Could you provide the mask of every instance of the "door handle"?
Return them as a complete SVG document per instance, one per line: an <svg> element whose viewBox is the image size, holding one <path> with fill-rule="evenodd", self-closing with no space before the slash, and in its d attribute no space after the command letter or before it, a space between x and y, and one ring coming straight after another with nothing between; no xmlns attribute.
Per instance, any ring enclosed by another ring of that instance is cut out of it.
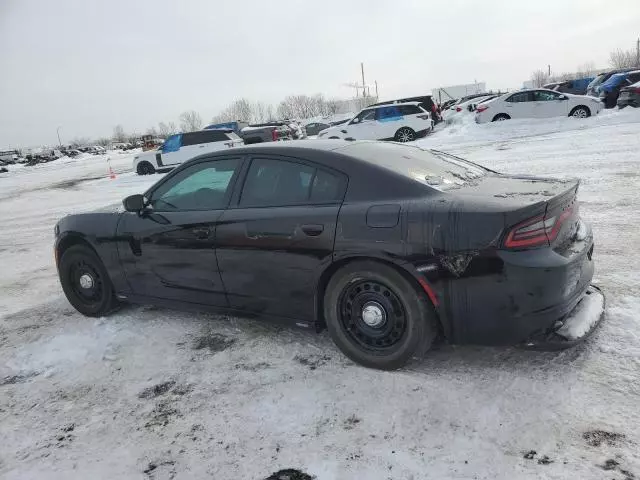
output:
<svg viewBox="0 0 640 480"><path fill-rule="evenodd" d="M206 146L204 145L199 145L198 149L199 148L203 148Z"/></svg>
<svg viewBox="0 0 640 480"><path fill-rule="evenodd" d="M304 233L309 236L316 236L320 235L323 231L324 229L324 225L318 224L308 224L306 225L302 225L301 228Z"/></svg>
<svg viewBox="0 0 640 480"><path fill-rule="evenodd" d="M208 228L204 227L202 228L194 228L192 229L192 233L194 234L197 239L207 239L212 231Z"/></svg>

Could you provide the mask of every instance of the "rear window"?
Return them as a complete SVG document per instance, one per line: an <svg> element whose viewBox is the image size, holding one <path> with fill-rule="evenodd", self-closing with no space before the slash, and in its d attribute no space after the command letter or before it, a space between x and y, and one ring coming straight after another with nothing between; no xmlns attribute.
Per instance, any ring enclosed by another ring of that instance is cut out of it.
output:
<svg viewBox="0 0 640 480"><path fill-rule="evenodd" d="M236 133L232 132L227 132L226 135L227 138L233 140L240 140L241 138Z"/></svg>
<svg viewBox="0 0 640 480"><path fill-rule="evenodd" d="M411 115L415 114L424 113L417 105L401 105L397 108L399 108L401 114L404 115Z"/></svg>
<svg viewBox="0 0 640 480"><path fill-rule="evenodd" d="M357 143L345 147L342 151L359 159L379 166L438 190L443 191L461 187L473 180L486 175L487 170L464 160L412 146L390 143Z"/></svg>

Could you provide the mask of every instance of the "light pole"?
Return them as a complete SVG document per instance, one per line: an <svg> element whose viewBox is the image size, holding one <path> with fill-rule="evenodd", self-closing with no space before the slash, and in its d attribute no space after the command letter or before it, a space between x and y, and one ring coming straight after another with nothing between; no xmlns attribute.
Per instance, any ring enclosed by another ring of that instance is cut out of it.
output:
<svg viewBox="0 0 640 480"><path fill-rule="evenodd" d="M59 130L63 127L59 126L56 131L57 131L57 135L59 143L60 148L62 145L61 143L59 131Z"/></svg>

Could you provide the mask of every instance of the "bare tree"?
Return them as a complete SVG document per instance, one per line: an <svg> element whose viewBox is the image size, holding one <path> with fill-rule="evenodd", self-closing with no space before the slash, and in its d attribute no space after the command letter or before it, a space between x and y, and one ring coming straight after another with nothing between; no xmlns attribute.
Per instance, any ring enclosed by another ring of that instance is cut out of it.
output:
<svg viewBox="0 0 640 480"><path fill-rule="evenodd" d="M249 100L244 98L233 101L230 105L217 115L213 117L212 121L215 123L221 123L235 121L246 121L250 122L253 121L255 115L254 106Z"/></svg>
<svg viewBox="0 0 640 480"><path fill-rule="evenodd" d="M531 73L531 79L534 88L538 88L543 86L543 85L547 83L548 79L548 77L547 73L543 70L537 70Z"/></svg>
<svg viewBox="0 0 640 480"><path fill-rule="evenodd" d="M114 142L116 142L121 143L126 142L127 136L122 125L116 125L113 130L113 135L112 137Z"/></svg>
<svg viewBox="0 0 640 480"><path fill-rule="evenodd" d="M340 100L336 99L330 99L325 102L326 106L327 115L332 115L338 113L341 107L342 102Z"/></svg>
<svg viewBox="0 0 640 480"><path fill-rule="evenodd" d="M610 53L610 64L613 68L617 69L630 68L637 66L636 52L630 50L626 50L618 49Z"/></svg>
<svg viewBox="0 0 640 480"><path fill-rule="evenodd" d="M86 137L75 137L70 143L70 145L74 147L85 146L90 142L90 139Z"/></svg>
<svg viewBox="0 0 640 480"><path fill-rule="evenodd" d="M165 139L177 132L176 124L173 122L164 123L166 122L160 122L157 130L159 138Z"/></svg>
<svg viewBox="0 0 640 480"><path fill-rule="evenodd" d="M577 78L593 77L596 73L596 66L593 61L589 61L582 64L577 67Z"/></svg>
<svg viewBox="0 0 640 480"><path fill-rule="evenodd" d="M160 135L155 127L151 127L146 130L145 134L153 137L156 138Z"/></svg>
<svg viewBox="0 0 640 480"><path fill-rule="evenodd" d="M182 132L187 132L196 131L201 129L203 123L201 117L196 111L193 110L184 112L180 116L180 126Z"/></svg>
<svg viewBox="0 0 640 480"><path fill-rule="evenodd" d="M140 136L138 133L134 132L131 132L127 137L127 143L129 143L133 144L139 140Z"/></svg>
<svg viewBox="0 0 640 480"><path fill-rule="evenodd" d="M95 142L95 144L101 146L105 147L109 145L111 143L111 139L106 137L101 137L103 138L98 138Z"/></svg>

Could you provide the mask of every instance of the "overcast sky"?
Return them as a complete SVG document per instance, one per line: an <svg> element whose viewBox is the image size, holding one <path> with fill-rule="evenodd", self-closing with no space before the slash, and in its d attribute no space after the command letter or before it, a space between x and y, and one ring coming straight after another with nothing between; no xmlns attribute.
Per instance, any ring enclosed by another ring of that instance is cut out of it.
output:
<svg viewBox="0 0 640 480"><path fill-rule="evenodd" d="M377 80L381 99L428 93L435 87L484 81L488 88L519 88L534 70L551 65L552 72L572 71L589 60L601 68L608 67L609 52L618 48L633 49L640 32L640 0L532 0L437 0L317 0L313 1L113 0L0 0L0 149L57 143L56 130L59 126L63 143L78 137L111 136L115 124L140 133L161 121L176 121L183 110L196 109L206 121L238 97L275 103L288 94L321 93L328 97L350 98L352 90L342 84L360 79L360 61L364 62L367 83Z"/></svg>

